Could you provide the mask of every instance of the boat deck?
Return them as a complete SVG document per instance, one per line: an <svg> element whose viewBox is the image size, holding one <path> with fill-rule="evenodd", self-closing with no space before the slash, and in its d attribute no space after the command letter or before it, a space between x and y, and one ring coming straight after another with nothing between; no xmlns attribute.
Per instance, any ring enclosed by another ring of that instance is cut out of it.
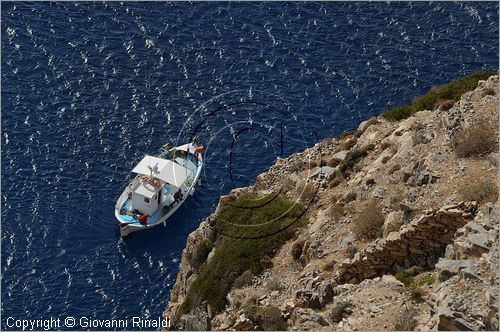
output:
<svg viewBox="0 0 500 332"><path fill-rule="evenodd" d="M162 201L154 214L148 217L148 224L153 224L159 221L165 214L163 207L168 206L172 208L176 205L176 201L174 198L174 194L180 189L170 184L165 184L162 189ZM192 171L192 174L189 175L184 184L180 188L182 196L184 196L191 185L193 180L195 177L198 170L197 159L189 157L177 157L174 161ZM131 199L127 197L121 207L119 217L121 222L129 224L138 224L140 223L137 217L131 216L123 213L124 209L130 212L133 212Z"/></svg>

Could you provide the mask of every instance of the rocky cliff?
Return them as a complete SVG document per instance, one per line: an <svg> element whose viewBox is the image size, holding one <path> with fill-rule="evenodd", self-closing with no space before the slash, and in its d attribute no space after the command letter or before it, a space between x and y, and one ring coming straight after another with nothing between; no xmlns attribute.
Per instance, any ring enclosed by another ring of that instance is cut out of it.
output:
<svg viewBox="0 0 500 332"><path fill-rule="evenodd" d="M260 175L253 186L236 190L222 198L216 211L188 237L180 268L165 315L173 319L175 329L198 330L346 330L359 329L363 330L498 329L498 152L498 75L480 82L476 89L466 93L457 101L439 100L431 110L418 112L400 122L391 122L379 117L364 121L355 132L325 140L302 152L277 161L268 171ZM295 230L292 238L275 250L264 270L257 273L238 273L226 296L223 310L215 310L203 297L197 306L186 305L190 288L204 266L209 264L223 235L212 226L221 207L249 192L263 196L276 193L306 207L306 223Z"/></svg>

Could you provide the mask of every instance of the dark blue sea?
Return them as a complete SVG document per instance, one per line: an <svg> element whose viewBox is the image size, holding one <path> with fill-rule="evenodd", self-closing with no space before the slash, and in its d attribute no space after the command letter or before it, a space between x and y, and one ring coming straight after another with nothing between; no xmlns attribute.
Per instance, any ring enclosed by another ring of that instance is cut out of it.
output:
<svg viewBox="0 0 500 332"><path fill-rule="evenodd" d="M404 104L436 85L480 69L498 69L498 2L470 2L360 3L352 2L262 3L69 2L1 2L1 209L1 273L2 329L8 329L7 320L74 316L107 319L137 316L157 318L165 309L188 234L213 211L219 197L234 187L249 185L279 157L301 150L319 140L356 127L362 121L391 107ZM207 149L202 185L166 225L121 239L113 211L116 199L131 178L131 169L146 154L153 154L166 142L183 144L195 136Z"/></svg>

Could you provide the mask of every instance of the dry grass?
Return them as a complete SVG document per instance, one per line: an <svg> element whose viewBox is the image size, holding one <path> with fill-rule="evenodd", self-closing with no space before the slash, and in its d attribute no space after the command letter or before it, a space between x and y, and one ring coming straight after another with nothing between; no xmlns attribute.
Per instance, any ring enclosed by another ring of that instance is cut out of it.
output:
<svg viewBox="0 0 500 332"><path fill-rule="evenodd" d="M356 145L358 138L355 136L354 136L347 139L340 143L336 150L336 152L347 150L349 150Z"/></svg>
<svg viewBox="0 0 500 332"><path fill-rule="evenodd" d="M267 331L283 331L287 330L288 326L284 320L280 308L274 305L269 306L261 307L257 309L255 321L260 328L261 329Z"/></svg>
<svg viewBox="0 0 500 332"><path fill-rule="evenodd" d="M417 327L418 323L415 317L418 316L418 312L415 309L405 308L402 313L396 316L396 320L394 323L394 330L401 331L413 331Z"/></svg>
<svg viewBox="0 0 500 332"><path fill-rule="evenodd" d="M301 201L307 204L312 202L315 198L317 194L318 189L318 185L316 185L310 182L307 182L303 187L299 187L298 189L298 193Z"/></svg>
<svg viewBox="0 0 500 332"><path fill-rule="evenodd" d="M327 261L322 264L321 269L324 272L329 272L333 271L334 265L332 261Z"/></svg>
<svg viewBox="0 0 500 332"><path fill-rule="evenodd" d="M476 125L462 129L456 133L451 142L452 147L459 158L476 157L484 156L496 150L498 137L495 134L494 127L489 123L483 120Z"/></svg>
<svg viewBox="0 0 500 332"><path fill-rule="evenodd" d="M452 108L455 102L453 100L447 99L439 99L435 102L434 106L434 110L447 111Z"/></svg>
<svg viewBox="0 0 500 332"><path fill-rule="evenodd" d="M487 178L483 176L476 171L467 181L463 181L458 190L460 197L465 201L476 201L482 204L488 202L495 202L498 197L498 187L495 179Z"/></svg>
<svg viewBox="0 0 500 332"><path fill-rule="evenodd" d="M303 249L305 244L305 240L303 239L298 239L293 243L291 251L291 254L294 260L299 260L302 254Z"/></svg>
<svg viewBox="0 0 500 332"><path fill-rule="evenodd" d="M237 278L235 280L233 286L235 288L242 288L251 284L253 279L253 274L251 271L247 270L244 273Z"/></svg>
<svg viewBox="0 0 500 332"><path fill-rule="evenodd" d="M380 145L380 149L383 150L384 150L392 146L392 143L391 142L387 140L387 141L382 142Z"/></svg>
<svg viewBox="0 0 500 332"><path fill-rule="evenodd" d="M359 238L374 239L380 236L385 219L380 206L377 201L369 201L365 207L357 216L355 221L355 225L353 231Z"/></svg>
<svg viewBox="0 0 500 332"><path fill-rule="evenodd" d="M345 211L343 204L341 204L334 202L329 209L329 217L336 221L340 220L340 219L343 215Z"/></svg>
<svg viewBox="0 0 500 332"><path fill-rule="evenodd" d="M341 163L342 159L336 158L333 158L329 159L326 163L326 165L331 167L335 167L339 165Z"/></svg>

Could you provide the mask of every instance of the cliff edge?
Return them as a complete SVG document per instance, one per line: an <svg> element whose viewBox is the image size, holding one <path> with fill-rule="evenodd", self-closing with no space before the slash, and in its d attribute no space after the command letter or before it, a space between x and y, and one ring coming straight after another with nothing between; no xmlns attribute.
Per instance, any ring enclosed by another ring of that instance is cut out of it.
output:
<svg viewBox="0 0 500 332"><path fill-rule="evenodd" d="M411 112L398 121L382 117L372 118L362 123L356 131L325 140L302 152L277 161L268 171L260 175L253 186L238 189L221 198L217 210L189 235L177 278L164 316L171 318L175 329L198 330L498 330L498 165L498 75L478 82L476 88L454 99L435 99L430 110ZM268 223L254 223L265 218L274 221L272 230Z"/></svg>

